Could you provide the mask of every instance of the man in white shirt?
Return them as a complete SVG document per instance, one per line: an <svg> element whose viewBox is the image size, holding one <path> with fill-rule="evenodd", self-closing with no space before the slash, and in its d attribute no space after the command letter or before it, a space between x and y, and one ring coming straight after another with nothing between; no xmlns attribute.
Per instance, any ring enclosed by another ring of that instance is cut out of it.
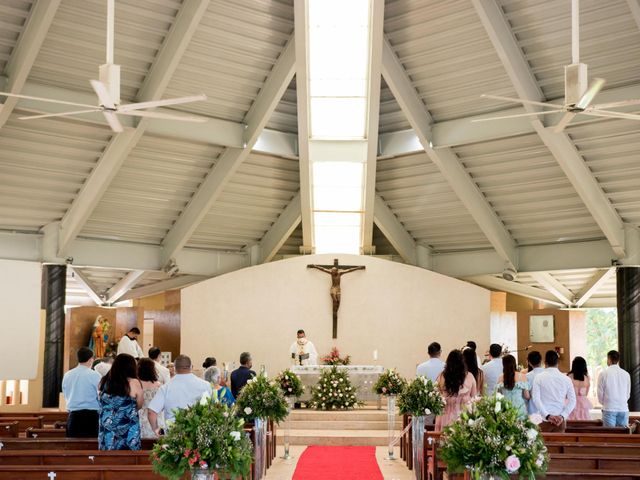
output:
<svg viewBox="0 0 640 480"><path fill-rule="evenodd" d="M542 364L542 357L539 351L532 351L528 353L527 359L528 363L531 369L526 375L530 391L532 387L535 379L540 373L541 373L545 370ZM528 407L528 411L529 415L537 413L540 413L536 407L533 401L531 399L527 401Z"/></svg>
<svg viewBox="0 0 640 480"><path fill-rule="evenodd" d="M156 434L160 435L161 433L158 427L158 415L163 411L165 420L168 426L175 418L174 410L187 408L200 400L203 394L207 393L212 396L212 388L210 383L196 376L192 372L192 368L191 359L185 355L178 355L174 362L176 374L169 382L160 388L150 403L148 409L148 417L151 428Z"/></svg>
<svg viewBox="0 0 640 480"><path fill-rule="evenodd" d="M132 356L137 359L144 357L143 351L137 341L137 339L141 332L137 327L132 327L129 332L123 336L119 342L117 350L118 355L123 353L128 354Z"/></svg>
<svg viewBox="0 0 640 480"><path fill-rule="evenodd" d="M161 352L160 348L156 347L151 347L148 352L149 358L155 362L155 367L159 382L164 385L169 382L171 378L170 374L169 369L161 364L159 360L160 358Z"/></svg>
<svg viewBox="0 0 640 480"><path fill-rule="evenodd" d="M431 380L435 383L439 374L444 370L445 363L440 359L441 353L441 345L437 342L432 342L428 347L429 360L418 365L416 372L416 376L423 376Z"/></svg>
<svg viewBox="0 0 640 480"><path fill-rule="evenodd" d="M602 405L602 412L603 426L620 426L627 427L629 423L629 415L628 400L630 396L631 383L629 373L619 367L620 353L614 350L610 350L607 355L607 362L608 368L601 372L598 378L597 389L598 400Z"/></svg>
<svg viewBox="0 0 640 480"><path fill-rule="evenodd" d="M532 398L535 405L544 420L539 426L541 432L564 432L566 425L566 420L576 405L576 397L571 379L558 370L558 354L553 350L548 350L545 355L546 369L535 377L532 389Z"/></svg>
<svg viewBox="0 0 640 480"><path fill-rule="evenodd" d="M307 339L304 330L301 329L297 331L297 339L292 344L290 348L290 354L292 361L295 365L318 365L318 355L313 343Z"/></svg>
<svg viewBox="0 0 640 480"><path fill-rule="evenodd" d="M502 353L502 347L498 344L490 344L489 352L491 359L489 362L481 366L484 373L484 382L486 395L494 395L499 376L503 374L503 367L501 355Z"/></svg>

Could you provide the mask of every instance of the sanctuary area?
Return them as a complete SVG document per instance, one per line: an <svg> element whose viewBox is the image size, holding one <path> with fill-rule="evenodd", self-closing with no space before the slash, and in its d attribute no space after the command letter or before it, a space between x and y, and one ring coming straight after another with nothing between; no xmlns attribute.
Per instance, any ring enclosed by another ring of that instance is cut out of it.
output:
<svg viewBox="0 0 640 480"><path fill-rule="evenodd" d="M0 480L261 480L478 480L488 478L640 478L640 54L640 0L0 0Z"/></svg>

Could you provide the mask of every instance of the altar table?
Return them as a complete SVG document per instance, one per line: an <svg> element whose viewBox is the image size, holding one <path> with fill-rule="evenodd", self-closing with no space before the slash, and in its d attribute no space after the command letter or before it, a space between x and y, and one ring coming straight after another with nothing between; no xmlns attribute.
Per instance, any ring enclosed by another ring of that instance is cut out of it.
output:
<svg viewBox="0 0 640 480"><path fill-rule="evenodd" d="M357 390L356 398L361 401L377 402L380 409L381 403L381 397L373 391L373 386L384 371L384 367L380 366L366 365L340 365L336 367L340 370L346 370L352 384ZM311 387L317 385L321 372L325 370L333 367L329 365L312 365L307 366L295 366L290 369L298 375L305 387L305 391L298 401L305 402L311 400Z"/></svg>

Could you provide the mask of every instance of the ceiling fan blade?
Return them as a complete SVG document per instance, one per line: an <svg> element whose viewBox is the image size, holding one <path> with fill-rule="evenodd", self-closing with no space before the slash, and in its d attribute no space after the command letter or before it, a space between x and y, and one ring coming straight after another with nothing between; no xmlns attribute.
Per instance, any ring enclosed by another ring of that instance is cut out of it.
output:
<svg viewBox="0 0 640 480"><path fill-rule="evenodd" d="M105 85L101 82L96 80L90 80L91 85L98 97L101 106L110 109L115 109L116 107L114 101L113 101L109 92Z"/></svg>
<svg viewBox="0 0 640 480"><path fill-rule="evenodd" d="M96 112L100 112L101 109L94 107L95 108L82 110L65 112L50 114L27 116L19 117L20 120L29 120L46 118L55 117L59 117L79 114L86 113Z"/></svg>
<svg viewBox="0 0 640 480"><path fill-rule="evenodd" d="M576 104L575 106L578 108L584 109L588 107L603 87L605 83L605 80L601 78L595 78L587 90Z"/></svg>
<svg viewBox="0 0 640 480"><path fill-rule="evenodd" d="M206 100L207 96L203 94L199 95L191 96L170 99L136 103L119 106L118 112L123 112L136 110L150 108L189 103L193 102Z"/></svg>
<svg viewBox="0 0 640 480"><path fill-rule="evenodd" d="M117 116L114 112L108 111L103 111L103 114L105 118L109 124L112 130L117 133L120 133L124 131L124 129Z"/></svg>
<svg viewBox="0 0 640 480"><path fill-rule="evenodd" d="M571 112L567 112L555 126L552 130L556 133L560 133L563 132L564 128L568 125L575 116L576 114Z"/></svg>
<svg viewBox="0 0 640 480"><path fill-rule="evenodd" d="M14 97L22 99L41 101L46 102L66 105L83 107L90 108L97 108L97 106L72 102L65 101L46 98L29 96L28 95L14 94L6 92L0 92L0 96Z"/></svg>
<svg viewBox="0 0 640 480"><path fill-rule="evenodd" d="M157 112L137 111L139 110L131 111L124 111L118 110L118 114L133 116L153 118L172 120L185 121L199 123L205 123L208 119L205 117L201 117L185 115L174 115Z"/></svg>
<svg viewBox="0 0 640 480"><path fill-rule="evenodd" d="M632 100L627 100L615 102L606 103L594 105L591 107L598 110L603 109L623 107L636 105L640 105L640 99L630 99Z"/></svg>
<svg viewBox="0 0 640 480"><path fill-rule="evenodd" d="M560 109L556 110L553 110L536 112L510 115L494 117L475 119L471 120L472 123L479 122L495 120L504 119L509 119L513 118L533 116L549 114L564 112L566 110Z"/></svg>
<svg viewBox="0 0 640 480"><path fill-rule="evenodd" d="M511 102L516 103L532 105L541 106L547 108L563 108L563 105L550 103L546 103L528 100L517 99L513 98L494 95L482 94L481 97L491 99Z"/></svg>
<svg viewBox="0 0 640 480"><path fill-rule="evenodd" d="M611 111L596 109L581 112L585 114L585 115L602 117L615 118L635 120L640 120L640 115L620 112Z"/></svg>

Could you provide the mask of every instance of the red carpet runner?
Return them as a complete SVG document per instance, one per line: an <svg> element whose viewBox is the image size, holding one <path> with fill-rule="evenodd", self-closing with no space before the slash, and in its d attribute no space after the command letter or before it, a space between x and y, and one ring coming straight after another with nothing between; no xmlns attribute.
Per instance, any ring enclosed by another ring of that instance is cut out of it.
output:
<svg viewBox="0 0 640 480"><path fill-rule="evenodd" d="M375 447L371 446L310 446L305 449L298 461L293 480L384 480L375 456Z"/></svg>

